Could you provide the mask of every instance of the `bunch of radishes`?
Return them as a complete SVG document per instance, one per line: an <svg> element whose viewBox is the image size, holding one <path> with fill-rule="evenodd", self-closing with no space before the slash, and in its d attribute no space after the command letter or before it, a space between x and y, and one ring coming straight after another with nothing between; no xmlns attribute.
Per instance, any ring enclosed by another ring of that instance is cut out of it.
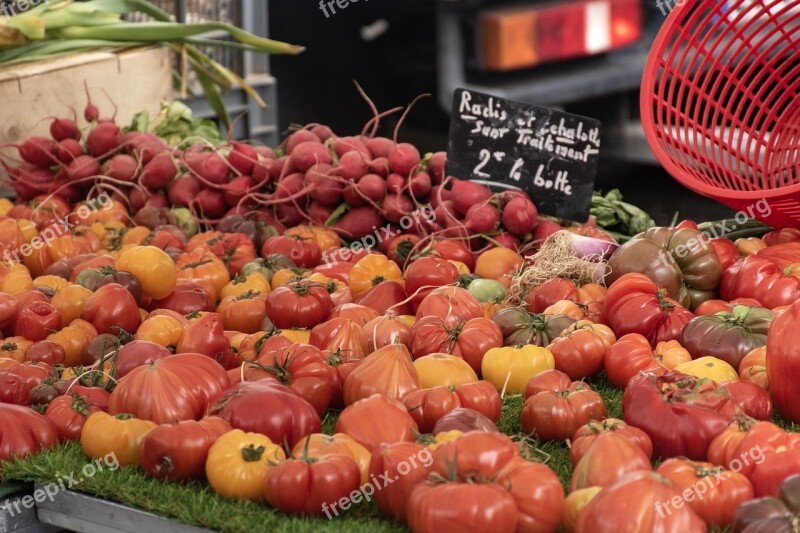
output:
<svg viewBox="0 0 800 533"><path fill-rule="evenodd" d="M83 113L90 126L82 132L74 119L55 118L50 125L51 138L32 137L18 146L20 164L3 163L22 202L42 194L56 194L72 202L105 190L127 203L133 213L145 208L187 207L201 223L214 225L231 216L267 222L280 229L306 222L331 226L347 239L358 239L388 225L397 231L468 240L476 248L498 243L513 247L530 238L537 224L537 209L525 192L515 190L495 193L485 186L446 175L446 152L422 155L414 145L393 139L374 135L379 115L370 121L360 135L339 137L327 126L315 124L292 132L278 148L255 147L245 142L234 142L218 147L202 141L173 148L151 133L123 132L113 119L101 119L91 101ZM403 219L423 207L435 214L431 217Z"/></svg>

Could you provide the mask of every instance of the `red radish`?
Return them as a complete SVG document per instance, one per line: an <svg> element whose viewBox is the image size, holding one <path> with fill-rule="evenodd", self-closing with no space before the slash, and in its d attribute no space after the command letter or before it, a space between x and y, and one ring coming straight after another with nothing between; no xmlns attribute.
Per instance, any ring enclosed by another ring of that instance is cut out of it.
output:
<svg viewBox="0 0 800 533"><path fill-rule="evenodd" d="M445 171L447 154L443 151L432 153L427 162L427 170L434 184L438 184L442 182L445 176Z"/></svg>
<svg viewBox="0 0 800 533"><path fill-rule="evenodd" d="M87 122L91 123L97 121L99 118L99 109L93 104L89 90L88 85L85 80L84 86L87 99L87 103L84 109L84 118Z"/></svg>
<svg viewBox="0 0 800 533"><path fill-rule="evenodd" d="M56 194L69 203L75 203L85 198L85 193L80 187L75 184L71 184L65 177L51 182L47 191L50 194Z"/></svg>
<svg viewBox="0 0 800 533"><path fill-rule="evenodd" d="M148 197L145 203L145 206L149 206L161 208L165 209L169 207L169 202L167 198L163 192L159 191L149 197Z"/></svg>
<svg viewBox="0 0 800 533"><path fill-rule="evenodd" d="M380 201L386 196L387 190L387 182L379 176L375 174L366 174L357 181L356 188L361 194L374 201Z"/></svg>
<svg viewBox="0 0 800 533"><path fill-rule="evenodd" d="M505 229L514 234L520 236L525 235L531 232L536 224L538 214L535 205L529 200L525 198L519 197L508 202L503 209L502 216L502 222Z"/></svg>
<svg viewBox="0 0 800 533"><path fill-rule="evenodd" d="M316 164L329 164L333 162L333 157L325 145L318 142L310 142L306 141L296 145L294 149L290 154L289 161L293 168L300 172L305 172L310 168Z"/></svg>
<svg viewBox="0 0 800 533"><path fill-rule="evenodd" d="M518 189L508 189L501 192L496 195L499 201L500 208L503 209L510 202L515 199L520 198L527 200L530 200L530 198L526 192L522 190Z"/></svg>
<svg viewBox="0 0 800 533"><path fill-rule="evenodd" d="M49 130L52 137L58 142L68 139L78 140L81 138L81 134L75 120L66 118L56 118L51 122Z"/></svg>
<svg viewBox="0 0 800 533"><path fill-rule="evenodd" d="M321 139L311 131L303 129L295 132L288 137L285 142L285 154L292 154L297 145L306 142L313 142L321 145Z"/></svg>
<svg viewBox="0 0 800 533"><path fill-rule="evenodd" d="M166 152L162 152L156 156L148 163L143 168L139 180L142 185L152 189L159 189L167 186L176 176L178 169L171 154Z"/></svg>
<svg viewBox="0 0 800 533"><path fill-rule="evenodd" d="M283 177L284 173L288 173L289 169L288 165L289 161L289 156L283 156L274 160L274 161L270 169L270 173L273 181L277 181Z"/></svg>
<svg viewBox="0 0 800 533"><path fill-rule="evenodd" d="M144 165L150 162L153 158L161 153L172 150L166 145L160 139L149 134L141 134L134 142L135 144L131 143L133 146L133 152L138 155L139 160Z"/></svg>
<svg viewBox="0 0 800 533"><path fill-rule="evenodd" d="M58 147L58 159L63 163L69 163L77 157L86 154L78 141L74 139L68 138L59 142Z"/></svg>
<svg viewBox="0 0 800 533"><path fill-rule="evenodd" d="M189 168L201 182L206 182L214 184L224 184L228 182L230 170L224 158L214 151L207 152L188 152L184 153L184 161Z"/></svg>
<svg viewBox="0 0 800 533"><path fill-rule="evenodd" d="M264 159L256 162L253 167L252 176L255 182L263 186L273 181L271 173L272 167L276 164L276 160L272 159Z"/></svg>
<svg viewBox="0 0 800 533"><path fill-rule="evenodd" d="M309 194L312 199L320 203L327 205L334 205L341 202L344 186L340 179L332 175L333 166L325 164L319 164L314 166L305 173L305 184L313 186Z"/></svg>
<svg viewBox="0 0 800 533"><path fill-rule="evenodd" d="M408 188L410 193L413 197L418 198L428 195L432 187L432 181L430 175L426 172L415 172L409 180Z"/></svg>
<svg viewBox="0 0 800 533"><path fill-rule="evenodd" d="M372 233L383 225L384 221L380 214L371 206L361 206L352 209L345 214L332 228L346 239L359 239L367 235Z"/></svg>
<svg viewBox="0 0 800 533"><path fill-rule="evenodd" d="M351 181L356 180L368 173L368 165L367 160L361 152L353 150L343 154L340 158L337 170L337 174L343 178Z"/></svg>
<svg viewBox="0 0 800 533"><path fill-rule="evenodd" d="M228 206L236 206L248 193L250 188L254 187L255 181L249 176L236 176L228 185L224 193L225 200Z"/></svg>
<svg viewBox="0 0 800 533"><path fill-rule="evenodd" d="M408 143L399 143L394 146L387 156L391 171L405 177L409 176L412 171L420 164L420 154L416 147Z"/></svg>
<svg viewBox="0 0 800 533"><path fill-rule="evenodd" d="M278 182L276 186L275 195L278 198L287 198L299 192L303 187L305 178L305 174L301 173L294 173L285 177Z"/></svg>
<svg viewBox="0 0 800 533"><path fill-rule="evenodd" d="M389 175L386 179L386 185L388 192L396 194L400 193L403 189L405 185L405 178L399 174L395 173Z"/></svg>
<svg viewBox="0 0 800 533"><path fill-rule="evenodd" d="M121 133L119 127L112 122L108 121L100 123L96 126L88 133L86 141L86 147L89 154L95 157L100 157L109 154L116 149L121 143Z"/></svg>
<svg viewBox="0 0 800 533"><path fill-rule="evenodd" d="M190 206L196 206L196 210L198 214L207 219L214 219L221 218L225 213L227 209L223 192L215 189L202 189L197 195Z"/></svg>
<svg viewBox="0 0 800 533"><path fill-rule="evenodd" d="M248 144L239 142L233 142L231 150L228 155L228 162L235 170L238 174L249 176L253 173L253 168L257 160L258 155L254 148Z"/></svg>
<svg viewBox="0 0 800 533"><path fill-rule="evenodd" d="M137 212L141 210L145 205L146 201L152 196L152 192L149 191L143 188L136 187L131 189L128 197L130 204L130 210L133 212Z"/></svg>
<svg viewBox="0 0 800 533"><path fill-rule="evenodd" d="M67 176L70 181L76 181L99 175L101 174L101 166L98 160L88 155L82 155L75 158L67 167Z"/></svg>
<svg viewBox="0 0 800 533"><path fill-rule="evenodd" d="M323 142L330 138L334 136L333 131L327 126L320 124L316 124L309 130L313 133Z"/></svg>
<svg viewBox="0 0 800 533"><path fill-rule="evenodd" d="M315 224L322 225L328 220L335 210L335 206L327 206L313 201L309 204L308 211L308 215Z"/></svg>
<svg viewBox="0 0 800 533"><path fill-rule="evenodd" d="M17 147L20 156L24 161L33 165L44 167L53 165L57 160L58 150L59 146L57 142L49 138L38 136L33 136L28 139Z"/></svg>
<svg viewBox="0 0 800 533"><path fill-rule="evenodd" d="M121 181L130 182L134 182L139 166L137 162L132 156L125 154L118 154L104 163L102 172L106 176Z"/></svg>
<svg viewBox="0 0 800 533"><path fill-rule="evenodd" d="M388 159L385 157L378 157L369 162L369 171L382 177L387 177L390 173Z"/></svg>
<svg viewBox="0 0 800 533"><path fill-rule="evenodd" d="M399 223L403 217L410 214L414 208L414 203L406 194L388 194L384 199L382 206L383 210L383 216L391 222Z"/></svg>
<svg viewBox="0 0 800 533"><path fill-rule="evenodd" d="M278 221L283 225L287 227L296 225L300 223L304 220L304 215L302 210L291 201L275 205L275 214Z"/></svg>
<svg viewBox="0 0 800 533"><path fill-rule="evenodd" d="M452 197L454 208L459 214L464 215L470 207L476 204L484 202L493 196L491 190L486 186L467 180L459 180L457 179L453 181L452 192Z"/></svg>
<svg viewBox="0 0 800 533"><path fill-rule="evenodd" d="M475 234L489 233L495 231L499 225L500 221L500 214L495 206L487 202L473 205L467 212L465 216L465 225L469 232Z"/></svg>
<svg viewBox="0 0 800 533"><path fill-rule="evenodd" d="M346 185L343 191L342 197L344 201L348 206L353 207L361 206L367 204L367 200L362 197L357 191L357 185L352 182Z"/></svg>
<svg viewBox="0 0 800 533"><path fill-rule="evenodd" d="M176 206L188 206L202 189L202 185L198 179L190 175L185 175L178 177L169 184L168 192L168 196L170 203Z"/></svg>
<svg viewBox="0 0 800 533"><path fill-rule="evenodd" d="M391 139L384 137L374 137L369 139L365 142L365 146L370 152L373 158L386 158L394 147L394 143Z"/></svg>
<svg viewBox="0 0 800 533"><path fill-rule="evenodd" d="M553 221L547 220L541 220L535 227L533 233L533 242L537 243L544 242L545 239L554 233L563 229L561 225Z"/></svg>

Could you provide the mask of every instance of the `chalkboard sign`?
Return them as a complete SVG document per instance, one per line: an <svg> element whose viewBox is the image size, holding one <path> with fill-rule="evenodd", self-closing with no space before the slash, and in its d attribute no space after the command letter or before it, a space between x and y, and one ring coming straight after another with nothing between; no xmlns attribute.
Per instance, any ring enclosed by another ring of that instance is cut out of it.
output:
<svg viewBox="0 0 800 533"><path fill-rule="evenodd" d="M582 222L588 218L600 145L600 133L601 123L597 120L538 106L513 101L466 89L457 89L454 94L448 145L447 172L458 178L485 182L494 187L523 189L529 193L540 212L560 218Z"/></svg>

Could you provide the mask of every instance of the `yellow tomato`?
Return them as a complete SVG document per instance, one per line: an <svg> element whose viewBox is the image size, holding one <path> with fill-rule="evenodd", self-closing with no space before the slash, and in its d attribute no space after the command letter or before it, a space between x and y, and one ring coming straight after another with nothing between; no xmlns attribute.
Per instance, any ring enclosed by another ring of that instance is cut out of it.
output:
<svg viewBox="0 0 800 533"><path fill-rule="evenodd" d="M441 432L435 435L432 440L427 446L432 452L443 445L449 442L455 441L463 435L463 432L459 430L451 430L447 431Z"/></svg>
<svg viewBox="0 0 800 533"><path fill-rule="evenodd" d="M416 317L412 315L399 315L397 318L408 325L408 326L412 326L414 325L416 321Z"/></svg>
<svg viewBox="0 0 800 533"><path fill-rule="evenodd" d="M468 363L462 358L444 353L434 353L416 359L413 364L419 376L421 388L428 388L440 386L455 386L478 381L477 375Z"/></svg>
<svg viewBox="0 0 800 533"><path fill-rule="evenodd" d="M459 275L468 275L471 273L468 266L467 265L460 261L454 260L449 260L449 262L453 264L457 269L459 273Z"/></svg>
<svg viewBox="0 0 800 533"><path fill-rule="evenodd" d="M68 284L56 292L51 301L52 305L58 310L62 320L62 324L67 325L81 316L86 299L94 293L92 291L80 285L74 284Z"/></svg>
<svg viewBox="0 0 800 533"><path fill-rule="evenodd" d="M482 361L481 370L484 379L494 384L498 391L503 391L507 394L523 394L526 386L530 379L542 372L555 368L555 360L549 349L532 345L493 348L486 352Z"/></svg>
<svg viewBox="0 0 800 533"><path fill-rule="evenodd" d="M6 216L10 210L14 207L14 203L10 200L6 198L0 198L0 216Z"/></svg>
<svg viewBox="0 0 800 533"><path fill-rule="evenodd" d="M301 343L308 344L310 339L310 330L302 329L284 329L280 331L280 335L284 336L294 343Z"/></svg>
<svg viewBox="0 0 800 533"><path fill-rule="evenodd" d="M165 298L175 289L177 278L177 273L175 264L171 257L164 251L154 246L134 246L122 252L116 262L116 269L133 273L141 283L143 296L155 299Z"/></svg>
<svg viewBox="0 0 800 533"><path fill-rule="evenodd" d="M59 345L64 349L65 354L64 367L70 367L92 363L86 352L89 344L98 334L98 333L92 324L81 319L76 319L67 326L58 331L48 335L46 340L53 342Z"/></svg>
<svg viewBox="0 0 800 533"><path fill-rule="evenodd" d="M33 281L28 270L24 265L19 264L15 264L9 269L9 273L5 278L0 289L3 292L13 295L17 295L30 290L33 288Z"/></svg>
<svg viewBox="0 0 800 533"><path fill-rule="evenodd" d="M524 263L524 258L513 250L503 247L495 247L480 254L477 259L475 269L475 273L482 278L494 279L498 279L505 274L517 268Z"/></svg>
<svg viewBox="0 0 800 533"><path fill-rule="evenodd" d="M36 226L30 220L26 219L20 219L16 221L18 226L21 231L24 242L30 243L34 236L36 236L38 233Z"/></svg>
<svg viewBox="0 0 800 533"><path fill-rule="evenodd" d="M707 378L716 382L725 382L739 379L738 372L728 363L720 359L710 356L706 356L676 365L675 370L677 371L700 378Z"/></svg>
<svg viewBox="0 0 800 533"><path fill-rule="evenodd" d="M36 277L33 281L33 288L51 288L54 292L59 291L69 285L69 282L65 279L59 276L51 275L44 275Z"/></svg>
<svg viewBox="0 0 800 533"><path fill-rule="evenodd" d="M379 283L385 281L398 281L402 280L402 272L399 266L393 261L381 254L369 254L360 259L352 268L349 274L349 287L353 298L356 299L365 294L374 286Z"/></svg>
<svg viewBox="0 0 800 533"><path fill-rule="evenodd" d="M144 320L135 334L134 338L138 340L146 340L164 347L175 346L179 343L184 333L184 327L178 320L170 316L164 315L156 315Z"/></svg>
<svg viewBox="0 0 800 533"><path fill-rule="evenodd" d="M85 422L81 432L81 443L85 454L94 459L101 459L114 456L119 466L138 465L139 454L141 443L145 435L152 429L158 425L154 422L135 418L128 414L119 414L115 416L102 411L98 411L90 415Z"/></svg>
<svg viewBox="0 0 800 533"><path fill-rule="evenodd" d="M250 291L254 291L265 295L269 293L271 289L270 284L265 275L257 270L246 275L238 275L223 287L220 293L220 299L230 296L238 296Z"/></svg>
<svg viewBox="0 0 800 533"><path fill-rule="evenodd" d="M265 478L272 465L286 459L283 449L264 435L257 433L246 433L242 430L234 429L221 436L209 449L206 462L206 473L209 484L218 494L230 498L263 501Z"/></svg>
<svg viewBox="0 0 800 533"><path fill-rule="evenodd" d="M576 490L568 495L566 499L562 515L561 525L562 529L565 533L573 533L578 516L583 509L603 488L599 486L592 486L582 489Z"/></svg>

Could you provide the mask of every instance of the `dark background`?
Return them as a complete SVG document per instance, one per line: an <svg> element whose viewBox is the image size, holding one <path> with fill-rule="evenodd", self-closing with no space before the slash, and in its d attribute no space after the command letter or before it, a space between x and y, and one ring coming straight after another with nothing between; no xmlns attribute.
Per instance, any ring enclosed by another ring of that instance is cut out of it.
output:
<svg viewBox="0 0 800 533"><path fill-rule="evenodd" d="M316 0L271 0L270 5L270 37L306 45L307 51L296 57L272 56L272 72L278 80L278 109L281 130L285 132L292 124L325 123L340 135L357 134L373 115L352 82L356 79L380 110L407 104L419 95L436 91L436 55L433 2L429 0L360 0L326 19ZM660 224L669 224L678 211L680 219L714 220L732 216L733 210L693 193L674 180L660 166L628 163L604 157L601 149L596 189L607 191L616 187L622 191L626 200L643 208ZM399 140L416 144L422 152L446 149L449 117L440 107L435 97L419 99L400 129ZM373 41L365 42L361 36L361 28L380 19L386 20L389 30ZM382 122L381 134L391 136L396 123L393 118Z"/></svg>

